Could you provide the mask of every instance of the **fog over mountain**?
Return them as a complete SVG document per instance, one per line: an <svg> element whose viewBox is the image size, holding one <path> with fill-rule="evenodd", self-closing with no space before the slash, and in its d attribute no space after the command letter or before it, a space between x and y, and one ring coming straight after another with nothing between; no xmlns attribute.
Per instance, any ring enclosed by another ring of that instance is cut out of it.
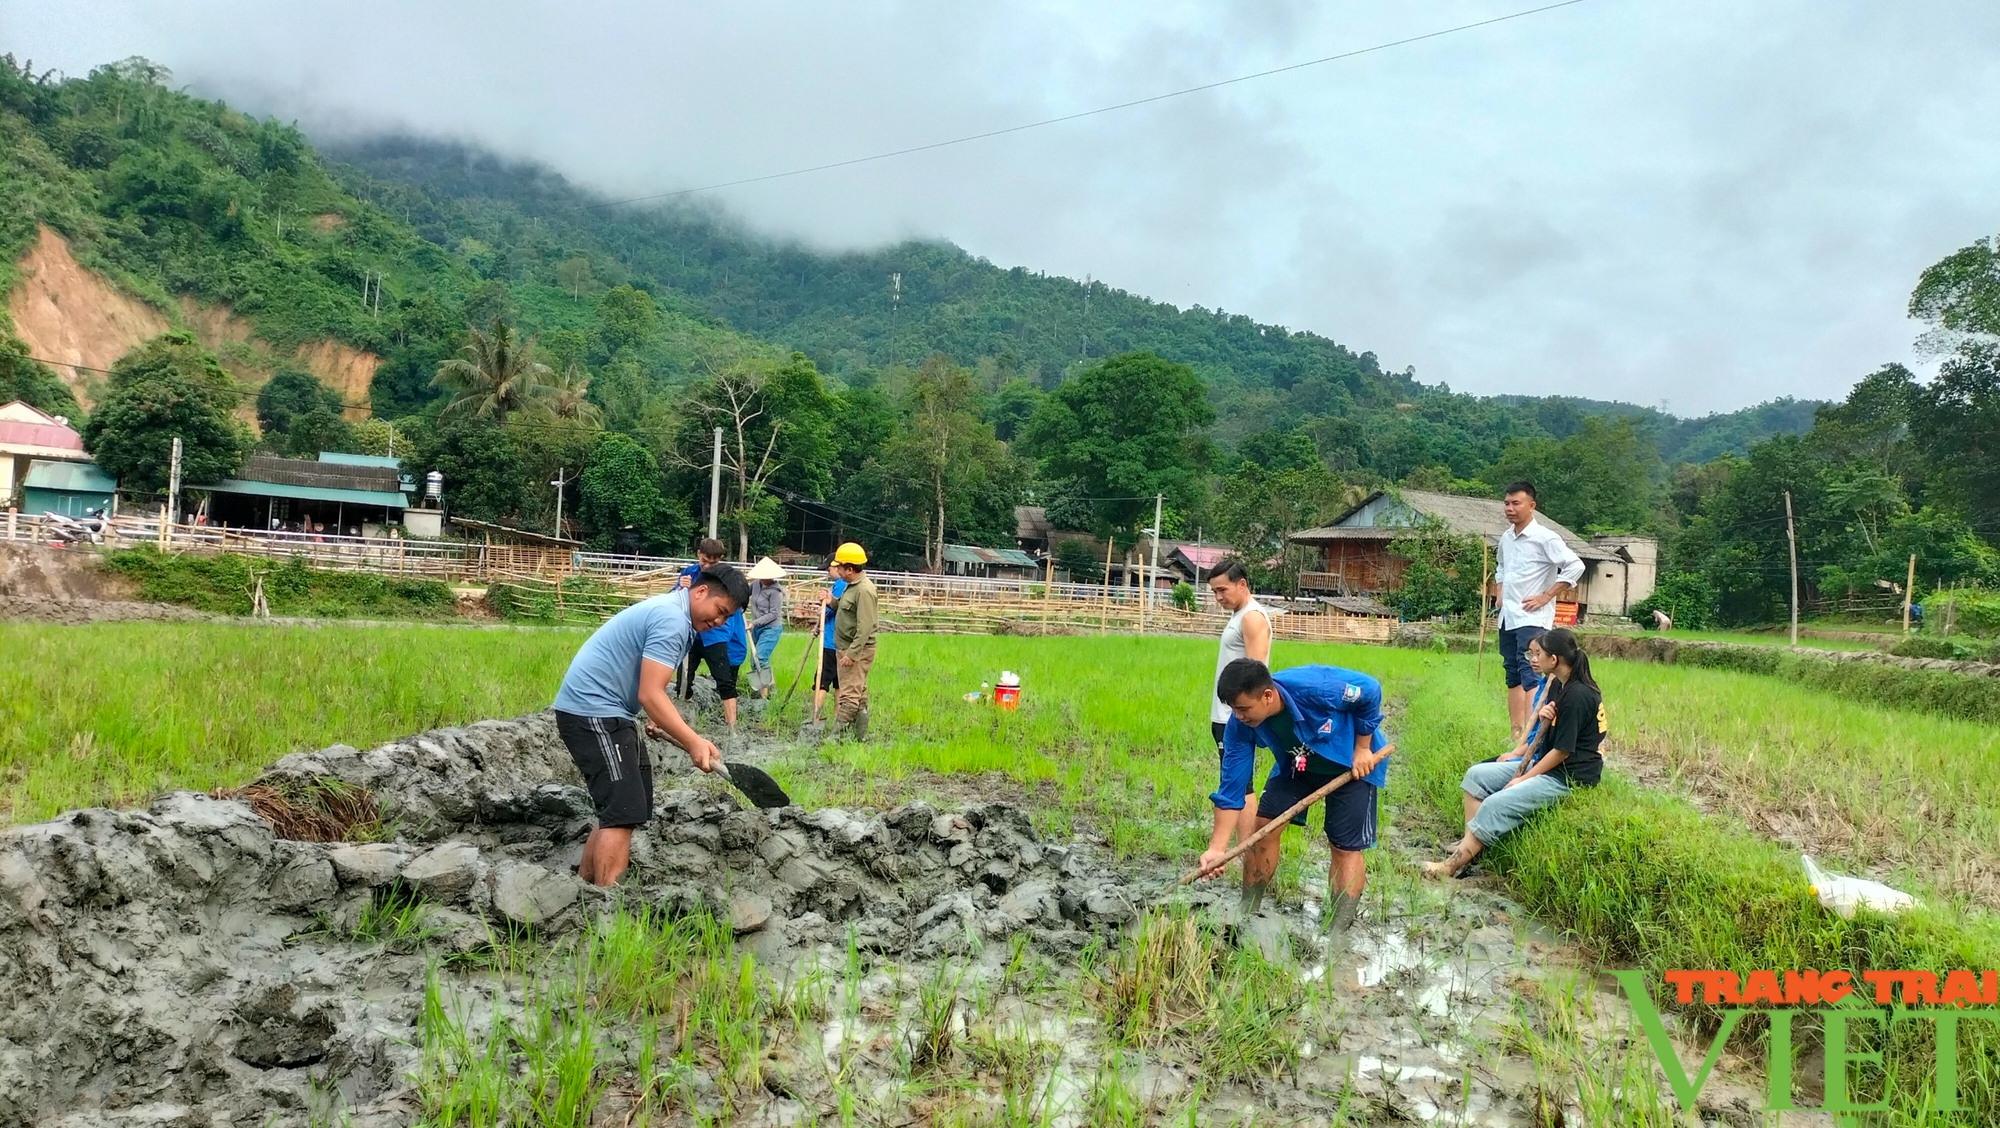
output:
<svg viewBox="0 0 2000 1128"><path fill-rule="evenodd" d="M2000 6L1969 0L1642 4L1591 0L1554 11L1202 94L949 149L722 191L717 200L756 227L833 248L936 235L990 258L1318 331L1463 391L1576 395L1660 404L1687 415L1784 396L1834 398L1882 361L1912 359L1906 295L1922 267L2000 226L2000 165L1983 127L2000 112ZM608 194L635 195L730 180L949 138L1393 40L1532 7L1460 0L1415 7L1378 0L1329 6L1194 3L956 7L885 2L821 7L776 4L361 2L337 6L116 0L0 1L5 49L70 73L136 53L164 63L197 92L293 119L323 138L392 129L459 138L545 162Z"/></svg>

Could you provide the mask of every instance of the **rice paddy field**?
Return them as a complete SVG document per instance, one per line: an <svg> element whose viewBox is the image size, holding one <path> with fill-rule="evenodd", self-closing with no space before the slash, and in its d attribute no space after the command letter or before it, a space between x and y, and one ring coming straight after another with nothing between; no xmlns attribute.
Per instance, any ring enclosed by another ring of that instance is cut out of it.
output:
<svg viewBox="0 0 2000 1128"><path fill-rule="evenodd" d="M1857 701L1757 674L1608 661L1599 665L1611 726L1606 784L1540 816L1483 862L1510 894L1596 966L1645 968L1998 967L2000 736L1992 726ZM0 777L7 781L0 815L19 823L85 804L140 804L164 790L239 785L278 755L340 741L360 746L441 724L518 714L545 706L582 634L576 630L202 624L108 624L55 628L5 624L0 637ZM1201 639L886 635L875 670L872 743L792 744L766 763L803 804L885 808L914 797L947 803L1004 798L1023 804L1046 834L1094 834L1122 857L1182 867L1205 843L1215 768L1205 714L1214 643ZM1276 665L1324 662L1369 671L1385 683L1397 753L1385 799L1383 846L1371 864L1387 888L1416 889L1411 867L1459 832L1458 778L1467 764L1503 751L1507 735L1497 665L1464 654L1281 642ZM1868 873L1919 895L1920 909L1897 920L1840 921L1807 895L1797 856L1807 848L1832 868ZM1920 1119L1905 1099L1876 1123L2000 1123L2000 1033L1968 1029L1961 1041L1961 1083L1974 1119ZM1324 840L1288 834L1278 885L1284 894L1316 893L1324 881ZM1928 1038L1905 1030L1874 1044L1906 1091L1919 1090L1932 1053ZM810 670L791 703L745 723L770 735L795 733L810 697ZM1007 669L1026 687L1018 713L964 700ZM775 659L781 697L804 653L793 635ZM1716 1016L1700 1005L1683 1009L1697 1025ZM458 1036L436 1017L441 1047ZM1616 1123L1666 1123L1640 1112Z"/></svg>

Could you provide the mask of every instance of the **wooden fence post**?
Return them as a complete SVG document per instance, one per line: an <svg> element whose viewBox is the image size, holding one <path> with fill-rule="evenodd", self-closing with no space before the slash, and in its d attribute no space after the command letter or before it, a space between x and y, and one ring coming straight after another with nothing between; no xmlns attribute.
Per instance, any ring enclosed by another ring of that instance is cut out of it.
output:
<svg viewBox="0 0 2000 1128"><path fill-rule="evenodd" d="M1116 537L1107 538L1107 553L1103 578L1103 591L1100 618L1100 635L1104 636L1108 631L1108 623L1110 600L1110 571Z"/></svg>

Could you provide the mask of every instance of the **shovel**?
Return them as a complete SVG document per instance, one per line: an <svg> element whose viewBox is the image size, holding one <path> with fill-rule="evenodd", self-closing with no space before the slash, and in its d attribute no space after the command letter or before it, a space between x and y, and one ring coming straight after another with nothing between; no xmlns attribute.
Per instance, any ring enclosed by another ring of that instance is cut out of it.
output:
<svg viewBox="0 0 2000 1128"><path fill-rule="evenodd" d="M1355 774L1351 768L1302 799L1230 850L1211 867L1198 867L1184 875L1176 882L1176 888L1185 886L1205 876L1221 871L1267 836L1282 829L1293 819L1325 797L1355 779ZM1394 752L1395 745L1387 745L1382 753L1385 758Z"/></svg>
<svg viewBox="0 0 2000 1128"><path fill-rule="evenodd" d="M737 788L756 808L763 809L783 807L791 805L789 796L774 778L760 768L747 764L733 764L718 761L716 773Z"/></svg>

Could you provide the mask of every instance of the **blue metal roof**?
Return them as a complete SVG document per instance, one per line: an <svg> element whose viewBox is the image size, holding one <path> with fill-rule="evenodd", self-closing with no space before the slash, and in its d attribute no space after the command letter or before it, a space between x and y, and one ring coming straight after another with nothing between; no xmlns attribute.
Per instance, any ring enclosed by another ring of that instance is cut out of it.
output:
<svg viewBox="0 0 2000 1128"><path fill-rule="evenodd" d="M399 509L407 508L406 498L399 492L383 492L228 479L213 483L191 484L189 488L223 493L317 501L329 501Z"/></svg>
<svg viewBox="0 0 2000 1128"><path fill-rule="evenodd" d="M110 493L116 490L117 482L93 463L49 460L32 460L22 483L23 488L96 493Z"/></svg>
<svg viewBox="0 0 2000 1128"><path fill-rule="evenodd" d="M321 451L317 453L317 461L324 463L347 465L381 467L393 469L401 469L401 459L393 456L378 456Z"/></svg>

